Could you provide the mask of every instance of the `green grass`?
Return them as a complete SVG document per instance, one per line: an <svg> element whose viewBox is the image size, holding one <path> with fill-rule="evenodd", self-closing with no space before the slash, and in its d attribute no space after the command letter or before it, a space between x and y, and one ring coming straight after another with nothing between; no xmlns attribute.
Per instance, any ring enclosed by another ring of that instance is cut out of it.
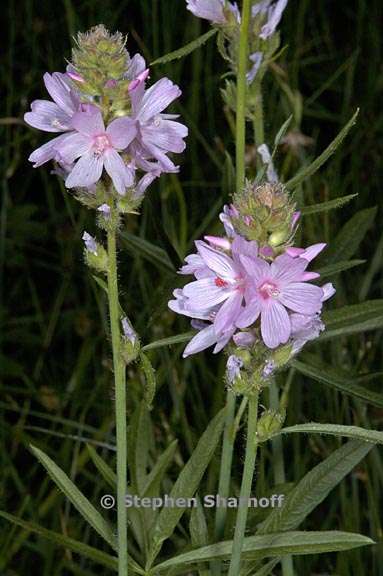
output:
<svg viewBox="0 0 383 576"><path fill-rule="evenodd" d="M0 508L95 547L103 545L45 474L28 450L30 442L42 449L60 465L97 508L100 495L110 491L89 457L86 443L91 443L111 466L115 465L112 373L105 298L83 262L82 230L96 231L92 214L79 206L46 167L34 171L26 158L45 137L23 125L22 117L31 99L43 97L42 73L62 69L70 55L71 34L100 22L129 34L128 45L131 54L141 50L149 62L191 41L209 28L186 12L183 0L40 2L8 0L4 14L8 18L0 70L3 97L0 128L4 139L0 152L2 188L0 250L0 446L1 457ZM306 216L303 244L332 240L356 211L380 204L383 146L381 21L383 6L380 0L343 2L291 0L280 29L286 49L263 85L266 138L271 144L281 124L293 113L292 127L314 140L296 151L280 146L275 163L284 181L325 148L359 106L358 122L335 156L297 192L302 204L310 205L351 194L359 195L339 210ZM165 176L151 187L140 216L126 220L119 258L122 302L145 344L190 330L188 322L166 309L171 291L182 282L175 271L197 237L219 231L216 215L233 190L226 153L234 158L234 142L219 92L224 66L212 39L204 46L186 58L152 68L152 81L165 74L182 86L183 96L176 108L190 128L187 151L181 159L180 175ZM179 443L172 463L161 486L167 492L200 436L224 400L224 356L214 357L209 351L187 360L181 358L183 343L147 351L156 371L157 389L148 437L150 466L176 437ZM303 528L360 532L382 542L383 466L381 450L374 448L366 459L305 521ZM292 370L279 378L291 378L287 426L309 421L338 423L382 430L383 410L329 388ZM0 573L8 576L27 575L35 564L41 576L91 575L102 572L90 561L37 536L33 536L0 519ZM333 278L338 292L330 308L383 297L381 210L352 257L368 261ZM356 375L382 372L381 330L344 337L311 346L310 351L328 364ZM383 546L340 553L301 557L294 562L298 575L383 576ZM287 482L294 483L341 444L337 438L295 435L284 437ZM264 444L257 468L257 494L266 494L274 488L271 446ZM143 382L135 364L129 368L129 418L141 400ZM233 493L239 490L245 437L241 428L235 451ZM188 521L185 516L173 542L164 548L165 556L188 545ZM202 486L207 493L216 487L219 462L217 455ZM381 393L381 375L360 385ZM262 512L255 510L249 518L250 530L262 519ZM142 555L132 539L132 553L139 561ZM208 516L208 529L213 530L213 518ZM249 153L252 145L249 125ZM103 515L114 519L113 511Z"/></svg>

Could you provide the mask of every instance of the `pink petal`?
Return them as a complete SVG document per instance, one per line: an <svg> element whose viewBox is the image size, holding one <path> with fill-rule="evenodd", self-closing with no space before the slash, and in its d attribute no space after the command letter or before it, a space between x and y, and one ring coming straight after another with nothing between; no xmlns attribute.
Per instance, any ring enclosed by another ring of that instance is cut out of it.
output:
<svg viewBox="0 0 383 576"><path fill-rule="evenodd" d="M217 339L213 325L211 325L197 333L189 343L186 347L183 353L183 357L185 358L190 355L201 351L209 347L215 343Z"/></svg>
<svg viewBox="0 0 383 576"><path fill-rule="evenodd" d="M273 278L279 281L279 283L284 284L294 281L300 281L303 273L308 265L308 261L302 258L293 258L286 254L282 254L273 261L271 265L271 273Z"/></svg>
<svg viewBox="0 0 383 576"><path fill-rule="evenodd" d="M126 167L123 161L118 152L111 148L108 148L104 153L104 166L106 171L112 179L115 188L120 195L124 195L126 190L129 175Z"/></svg>
<svg viewBox="0 0 383 576"><path fill-rule="evenodd" d="M37 149L29 156L28 160L34 163L35 168L40 166L48 161L56 158L56 147L59 147L64 140L70 136L67 134L63 134L51 140Z"/></svg>
<svg viewBox="0 0 383 576"><path fill-rule="evenodd" d="M247 327L255 323L261 311L261 307L258 299L254 299L247 305L245 307L237 319L236 324L237 327L242 329Z"/></svg>
<svg viewBox="0 0 383 576"><path fill-rule="evenodd" d="M190 308L204 310L222 302L230 296L230 291L216 285L214 279L210 278L206 278L189 283L183 288L184 295L188 297Z"/></svg>
<svg viewBox="0 0 383 576"><path fill-rule="evenodd" d="M320 311L322 304L323 290L319 287L314 285L301 282L293 282L283 288L278 298L279 301L293 311L305 314L314 314Z"/></svg>
<svg viewBox="0 0 383 576"><path fill-rule="evenodd" d="M95 155L90 150L79 159L65 181L66 188L81 187L88 187L96 183L100 179L103 168L103 157L99 155Z"/></svg>
<svg viewBox="0 0 383 576"><path fill-rule="evenodd" d="M218 338L217 343L213 350L213 353L216 354L220 352L226 345L230 340L235 332L235 328L231 328L223 334Z"/></svg>
<svg viewBox="0 0 383 576"><path fill-rule="evenodd" d="M224 303L221 307L217 314L215 318L214 323L215 330L217 334L221 333L225 331L229 328L234 325L241 308L241 305L243 298L242 294L238 291L235 291Z"/></svg>
<svg viewBox="0 0 383 576"><path fill-rule="evenodd" d="M195 243L199 253L207 266L223 279L234 280L238 274L238 270L234 265L233 260L223 253L211 247L202 241L196 241Z"/></svg>
<svg viewBox="0 0 383 576"><path fill-rule="evenodd" d="M275 348L282 343L286 343L290 335L291 329L289 316L285 308L278 301L272 301L270 304L263 307L261 314L261 332L263 340L267 347L271 348Z"/></svg>
<svg viewBox="0 0 383 576"><path fill-rule="evenodd" d="M333 296L336 292L336 290L333 285L332 283L326 283L321 287L323 292L322 301L322 302L327 300Z"/></svg>
<svg viewBox="0 0 383 576"><path fill-rule="evenodd" d="M110 138L112 144L115 149L121 150L125 149L132 141L135 137L137 133L136 122L130 118L124 117L126 118L118 118L112 121L108 126L106 131Z"/></svg>
<svg viewBox="0 0 383 576"><path fill-rule="evenodd" d="M304 250L304 252L299 257L303 258L309 262L315 258L327 245L326 243L319 243L311 246Z"/></svg>
<svg viewBox="0 0 383 576"><path fill-rule="evenodd" d="M308 271L310 272L304 272L301 278L302 281L307 281L316 279L320 277L320 274L316 272L312 272Z"/></svg>
<svg viewBox="0 0 383 576"><path fill-rule="evenodd" d="M71 132L67 137L57 148L60 155L66 163L72 163L78 158L86 153L91 150L92 144L92 140L87 136L85 136L76 132Z"/></svg>
<svg viewBox="0 0 383 576"><path fill-rule="evenodd" d="M79 132L84 135L89 136L94 136L99 135L105 132L105 128L101 112L99 108L93 105L85 107L85 110L80 111L75 114L72 119L72 126Z"/></svg>
<svg viewBox="0 0 383 576"><path fill-rule="evenodd" d="M257 258L258 254L258 245L256 241L249 241L245 240L242 236L236 235L232 243L233 258L239 258L240 255L248 256L252 258Z"/></svg>
<svg viewBox="0 0 383 576"><path fill-rule="evenodd" d="M267 262L260 258L250 258L247 256L241 255L240 260L247 274L249 274L257 283L263 278L267 278L268 275L270 275L270 266Z"/></svg>
<svg viewBox="0 0 383 576"><path fill-rule="evenodd" d="M175 99L181 95L181 90L167 78L163 78L152 86L144 93L137 116L139 120L144 122L148 120L161 112ZM134 94L135 90L131 93Z"/></svg>
<svg viewBox="0 0 383 576"><path fill-rule="evenodd" d="M53 102L42 100L35 100L31 106L31 112L27 112L24 116L25 122L31 126L38 129L49 132L61 132L70 129L70 117L58 107L58 105Z"/></svg>
<svg viewBox="0 0 383 576"><path fill-rule="evenodd" d="M52 99L67 115L71 116L75 113L80 102L71 88L67 79L66 74L58 73L57 72L50 75L49 73L45 73L43 78L46 88Z"/></svg>

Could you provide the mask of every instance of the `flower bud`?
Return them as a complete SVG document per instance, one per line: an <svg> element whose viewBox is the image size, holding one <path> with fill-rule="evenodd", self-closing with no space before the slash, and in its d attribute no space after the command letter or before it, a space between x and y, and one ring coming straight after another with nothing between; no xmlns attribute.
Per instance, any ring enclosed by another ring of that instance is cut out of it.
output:
<svg viewBox="0 0 383 576"><path fill-rule="evenodd" d="M98 272L107 273L108 264L108 260L107 253L103 246L96 241L92 236L85 231L82 236L85 246L85 258L88 265L98 271Z"/></svg>
<svg viewBox="0 0 383 576"><path fill-rule="evenodd" d="M129 364L135 360L139 354L140 346L139 340L137 335L130 323L127 317L123 317L121 321L122 328L121 345L121 353L124 360L126 364Z"/></svg>
<svg viewBox="0 0 383 576"><path fill-rule="evenodd" d="M257 241L261 249L266 246L270 246L280 249L291 242L295 232L298 218L295 208L295 204L291 199L288 193L280 183L265 183L261 185L248 181L242 191L234 195L234 210L230 216L231 222L236 232L244 236L249 240Z"/></svg>
<svg viewBox="0 0 383 576"><path fill-rule="evenodd" d="M282 427L284 420L284 416L280 413L273 410L266 410L262 415L258 421L257 428L257 434L259 441L263 442L270 438L279 431Z"/></svg>

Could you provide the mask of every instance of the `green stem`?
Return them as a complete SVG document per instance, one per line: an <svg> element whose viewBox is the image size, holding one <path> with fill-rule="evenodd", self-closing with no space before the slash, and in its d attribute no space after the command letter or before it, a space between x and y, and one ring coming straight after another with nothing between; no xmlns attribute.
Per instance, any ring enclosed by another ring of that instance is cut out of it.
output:
<svg viewBox="0 0 383 576"><path fill-rule="evenodd" d="M229 495L233 449L234 439L233 426L235 411L235 395L232 391L228 390L227 394L226 411L227 409L223 440L222 451L218 489L218 494L225 498ZM215 540L218 541L223 538L226 518L226 507L216 507L215 524Z"/></svg>
<svg viewBox="0 0 383 576"><path fill-rule="evenodd" d="M265 142L264 130L263 111L263 99L261 89L261 84L257 83L255 91L255 103L253 121L254 138L256 149ZM258 169L261 169L263 165L260 157L257 153L257 165Z"/></svg>
<svg viewBox="0 0 383 576"><path fill-rule="evenodd" d="M116 439L117 445L117 521L118 543L118 576L127 576L128 572L127 539L127 516L125 504L125 498L127 482L127 440L126 417L126 393L125 366L121 354L120 347L121 343L118 289L117 268L116 229L114 225L108 232L107 244L108 248L108 293L110 320L110 325L112 340L115 394Z"/></svg>
<svg viewBox="0 0 383 576"><path fill-rule="evenodd" d="M231 560L228 575L229 576L238 576L240 569L241 555L245 533L248 510L248 500L251 494L258 442L256 434L257 430L258 410L258 399L259 395L257 391L249 399L248 425L246 447L245 460L240 493L240 501L237 514Z"/></svg>
<svg viewBox="0 0 383 576"><path fill-rule="evenodd" d="M283 451L282 437L280 435L272 440L273 466L274 470L274 479L276 484L283 485L286 481ZM281 408L278 390L277 386L274 380L272 380L269 389L270 408L273 410L277 410ZM281 559L282 571L282 576L294 576L294 569L292 556L287 556Z"/></svg>
<svg viewBox="0 0 383 576"><path fill-rule="evenodd" d="M245 178L245 155L246 133L246 120L245 116L246 108L246 90L247 86L246 79L246 73L248 65L248 37L251 9L251 0L243 0L243 4L239 45L238 62L237 87L236 110L236 184L237 194L242 189Z"/></svg>

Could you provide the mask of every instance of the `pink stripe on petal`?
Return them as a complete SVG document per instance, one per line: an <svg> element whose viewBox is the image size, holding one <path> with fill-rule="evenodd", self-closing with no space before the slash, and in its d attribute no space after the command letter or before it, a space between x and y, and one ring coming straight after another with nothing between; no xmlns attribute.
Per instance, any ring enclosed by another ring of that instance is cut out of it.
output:
<svg viewBox="0 0 383 576"><path fill-rule="evenodd" d="M271 265L271 273L273 278L279 281L282 285L294 281L300 281L303 273L308 265L308 261L302 258L293 258L286 254L282 254L273 261Z"/></svg>
<svg viewBox="0 0 383 576"><path fill-rule="evenodd" d="M230 296L231 292L216 285L214 278L205 278L190 283L185 286L183 290L185 296L189 299L190 307L196 309L198 308L203 309L209 308L224 301Z"/></svg>
<svg viewBox="0 0 383 576"><path fill-rule="evenodd" d="M237 319L236 324L237 327L242 329L251 326L258 318L261 311L260 304L258 300L253 300L245 307Z"/></svg>
<svg viewBox="0 0 383 576"><path fill-rule="evenodd" d="M133 140L136 136L137 132L136 122L130 118L117 118L110 123L106 130L106 132L110 138L112 144L115 149L121 150L125 149Z"/></svg>
<svg viewBox="0 0 383 576"><path fill-rule="evenodd" d="M78 112L73 116L72 121L72 126L79 132L84 135L89 136L94 136L99 135L105 132L105 128L101 112L99 108L93 105L89 105L85 110Z"/></svg>
<svg viewBox="0 0 383 576"><path fill-rule="evenodd" d="M322 304L323 290L319 287L312 284L308 284L301 282L293 282L283 288L278 298L279 302L280 302L291 310L304 314L315 314L321 310Z"/></svg>
<svg viewBox="0 0 383 576"><path fill-rule="evenodd" d="M291 329L289 316L286 310L279 302L273 301L262 309L261 316L261 330L262 338L267 347L274 349L282 343L282 344L286 343L290 335Z"/></svg>
<svg viewBox="0 0 383 576"><path fill-rule="evenodd" d="M119 195L124 195L126 190L126 180L127 178L126 167L123 161L118 152L111 148L108 148L104 153L104 166L106 171L110 176L117 191Z"/></svg>
<svg viewBox="0 0 383 576"><path fill-rule="evenodd" d="M231 258L201 241L196 241L195 244L200 255L208 267L221 277L233 280L238 275L238 271Z"/></svg>
<svg viewBox="0 0 383 576"><path fill-rule="evenodd" d="M234 325L240 311L243 298L242 293L235 291L224 303L221 307L216 316L214 321L214 325L216 333L221 333L225 331L229 328Z"/></svg>
<svg viewBox="0 0 383 576"><path fill-rule="evenodd" d="M260 258L250 258L247 256L241 255L240 260L247 274L248 274L258 283L262 278L266 279L269 274L270 276L270 265L266 262Z"/></svg>
<svg viewBox="0 0 383 576"><path fill-rule="evenodd" d="M86 152L77 162L65 181L66 188L81 187L88 187L96 183L100 179L103 168L103 156L94 155L92 152Z"/></svg>
<svg viewBox="0 0 383 576"><path fill-rule="evenodd" d="M215 333L214 326L211 325L197 333L189 343L186 347L183 353L183 357L185 358L190 355L197 353L211 346L216 342L217 338Z"/></svg>

